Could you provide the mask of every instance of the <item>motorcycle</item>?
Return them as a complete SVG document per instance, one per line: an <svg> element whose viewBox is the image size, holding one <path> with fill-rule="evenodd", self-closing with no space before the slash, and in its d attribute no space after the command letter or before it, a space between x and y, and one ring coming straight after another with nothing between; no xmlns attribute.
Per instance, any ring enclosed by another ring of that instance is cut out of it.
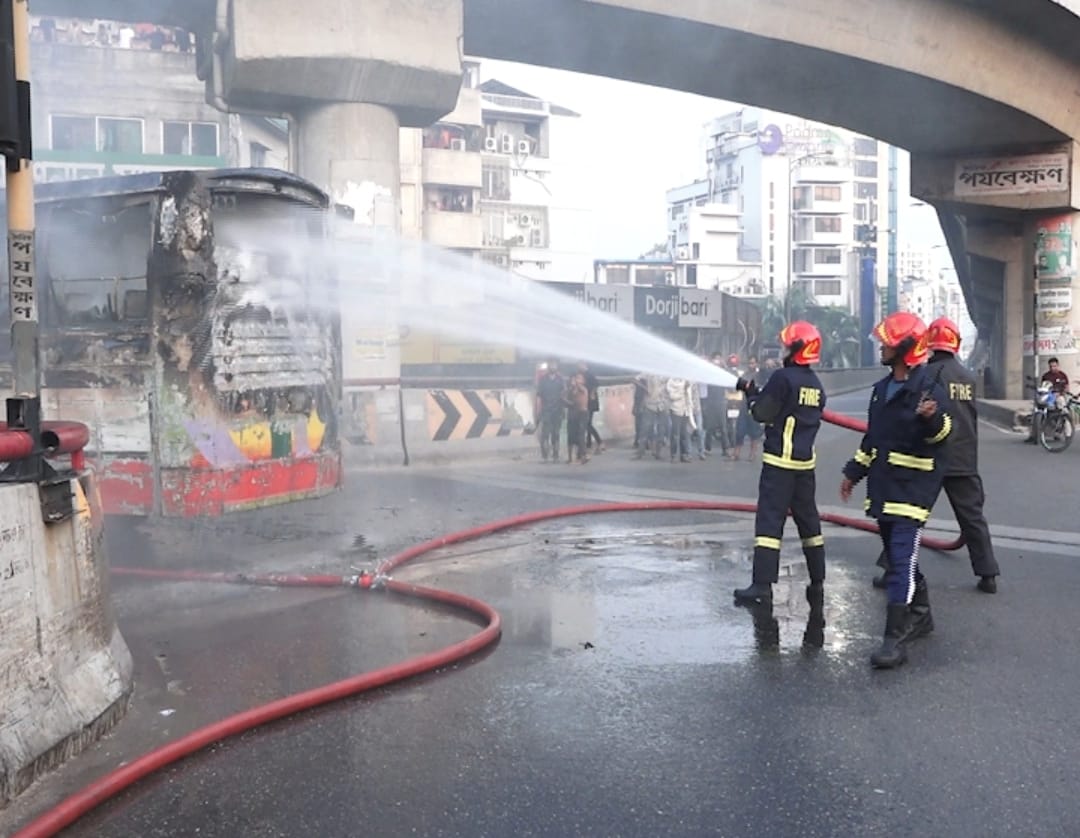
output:
<svg viewBox="0 0 1080 838"><path fill-rule="evenodd" d="M1080 406L1080 399L1069 393L1057 393L1049 382L1039 382L1036 387L1032 420L1032 429L1035 440L1046 450L1052 453L1059 453L1067 449L1071 444L1075 428L1073 412L1075 406Z"/></svg>

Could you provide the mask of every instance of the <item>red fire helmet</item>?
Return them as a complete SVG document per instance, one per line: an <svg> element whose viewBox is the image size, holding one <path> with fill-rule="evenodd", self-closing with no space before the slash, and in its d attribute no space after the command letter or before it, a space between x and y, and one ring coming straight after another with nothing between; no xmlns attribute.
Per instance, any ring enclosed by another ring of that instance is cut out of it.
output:
<svg viewBox="0 0 1080 838"><path fill-rule="evenodd" d="M927 343L927 327L920 317L910 312L896 312L889 315L875 326L872 335L886 346L900 350L903 354L903 362L909 367L915 367L925 362L929 354Z"/></svg>
<svg viewBox="0 0 1080 838"><path fill-rule="evenodd" d="M932 322L927 329L927 343L929 351L945 351L955 355L959 350L961 342L959 330L955 322L946 317L940 317Z"/></svg>
<svg viewBox="0 0 1080 838"><path fill-rule="evenodd" d="M811 323L800 320L788 324L781 331L779 337L780 343L789 351L793 364L806 365L819 362L821 357L821 336L819 330Z"/></svg>

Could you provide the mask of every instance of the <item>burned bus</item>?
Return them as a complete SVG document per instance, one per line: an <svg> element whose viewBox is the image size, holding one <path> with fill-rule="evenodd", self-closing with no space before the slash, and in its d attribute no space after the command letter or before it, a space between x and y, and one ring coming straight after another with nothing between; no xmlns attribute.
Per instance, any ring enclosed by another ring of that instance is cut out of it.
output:
<svg viewBox="0 0 1080 838"><path fill-rule="evenodd" d="M341 385L340 319L330 272L319 260L329 233L328 197L309 182L279 171L248 169L152 173L45 184L37 189L37 277L43 417L84 422L91 429L87 456L97 472L105 512L116 515L183 517L208 516L324 495L340 486L342 470L337 426ZM5 392L11 388L11 349L3 340L0 371ZM0 309L10 317L6 299Z"/></svg>

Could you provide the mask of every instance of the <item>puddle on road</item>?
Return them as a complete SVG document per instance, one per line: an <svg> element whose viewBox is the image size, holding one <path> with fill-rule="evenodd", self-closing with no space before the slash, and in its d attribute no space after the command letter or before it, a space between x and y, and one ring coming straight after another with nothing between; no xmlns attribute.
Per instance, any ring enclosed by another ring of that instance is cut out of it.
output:
<svg viewBox="0 0 1080 838"><path fill-rule="evenodd" d="M453 562L453 570L441 583L491 597L503 617L505 640L568 657L590 655L592 661L624 666L735 663L772 655L839 652L849 644L850 585L867 586L866 578L849 579L843 571L831 566L823 612L812 613L804 592L809 579L797 540L781 554L780 580L774 587L773 608L742 608L733 604L732 590L750 582L752 560L752 521L738 521L702 526L631 528L580 526L517 531L479 542L475 553L465 546L445 553L433 563Z"/></svg>

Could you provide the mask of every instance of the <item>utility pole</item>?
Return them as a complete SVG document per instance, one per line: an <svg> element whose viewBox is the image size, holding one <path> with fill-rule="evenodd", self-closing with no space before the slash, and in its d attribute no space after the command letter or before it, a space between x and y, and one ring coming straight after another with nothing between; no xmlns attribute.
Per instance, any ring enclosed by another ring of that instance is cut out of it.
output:
<svg viewBox="0 0 1080 838"><path fill-rule="evenodd" d="M35 442L35 456L16 464L19 478L40 479L42 475L40 412L39 329L35 261L35 223L32 158L29 15L28 0L0 0L0 85L3 104L0 108L0 147L6 159L9 289L13 367L13 397L7 400L8 428L28 430Z"/></svg>

